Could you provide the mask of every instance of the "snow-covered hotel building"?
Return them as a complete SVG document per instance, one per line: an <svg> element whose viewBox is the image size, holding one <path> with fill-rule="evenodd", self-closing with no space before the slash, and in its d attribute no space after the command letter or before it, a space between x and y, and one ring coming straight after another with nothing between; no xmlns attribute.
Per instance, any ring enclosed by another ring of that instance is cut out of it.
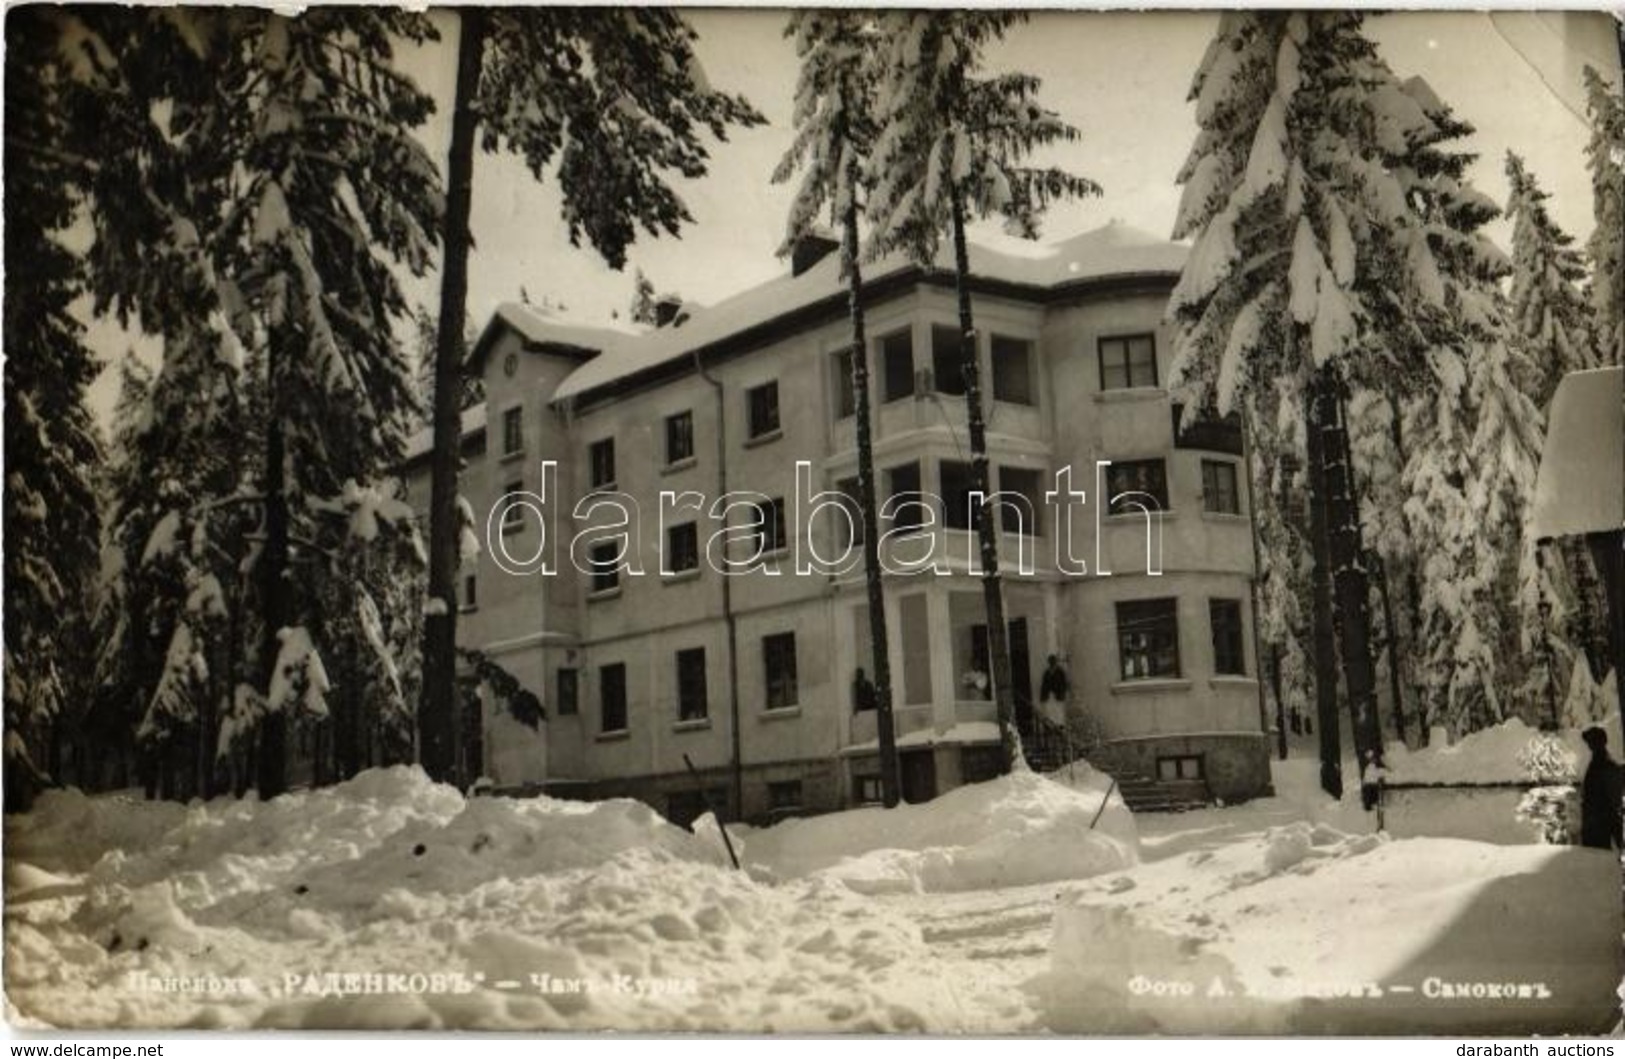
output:
<svg viewBox="0 0 1625 1059"><path fill-rule="evenodd" d="M583 797L636 796L683 822L701 811L701 792L725 806L738 762L745 819L833 809L878 799L875 712L858 708L855 671L870 668L863 566L796 574L809 546L837 558L849 536L834 504L810 514L807 493L852 488L858 470L847 359L850 331L846 293L830 245L810 240L785 274L711 307L685 306L644 334L567 324L521 304L501 307L470 353L487 401L465 417L463 493L476 513L483 552L464 569L458 640L500 664L543 701L546 719L533 731L488 701L464 723L464 770L505 787ZM1035 521L1001 508L1001 559L1017 699L1036 700L1047 655L1059 655L1069 675L1072 728L1099 740L1089 759L1127 775L1200 780L1226 801L1260 794L1268 784L1268 753L1253 640L1249 502L1239 429L1214 422L1176 437L1176 413L1164 389L1171 349L1161 317L1186 249L1116 223L1043 248L973 246L970 255L993 488L1032 498ZM968 504L968 453L952 272L884 261L866 271L867 332L879 496L925 493L931 510L904 505L883 544L893 695L905 797L918 801L993 773L998 755L993 703L975 685L986 664L983 602ZM1159 533L1129 499L1117 514L1098 509L1100 493L1150 493L1162 508ZM729 507L730 547L716 500L745 492L766 509L764 539L744 529L759 508ZM405 471L411 502L427 510L426 439L420 439ZM634 506L629 550L588 530ZM740 563L760 546L767 565L745 573L720 573L724 555ZM642 571L577 571L623 554ZM538 551L552 556L552 572L521 571ZM504 495L535 493L532 504L501 510Z"/></svg>

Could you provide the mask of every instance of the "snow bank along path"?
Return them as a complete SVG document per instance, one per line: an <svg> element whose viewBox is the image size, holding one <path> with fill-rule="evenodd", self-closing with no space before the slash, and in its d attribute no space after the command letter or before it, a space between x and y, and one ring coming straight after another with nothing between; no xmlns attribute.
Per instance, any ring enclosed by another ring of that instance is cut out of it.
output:
<svg viewBox="0 0 1625 1059"><path fill-rule="evenodd" d="M1129 867L1138 862L1138 840L1134 819L1119 795L1110 792L1110 778L1080 762L1069 787L1065 770L1051 779L1021 768L999 781L965 785L920 805L902 804L890 810L872 808L786 821L764 830L729 827L746 865L778 877L812 876L838 879L848 888L861 893L936 892L997 888L1092 876ZM698 830L715 833L715 822L708 817Z"/></svg>
<svg viewBox="0 0 1625 1059"><path fill-rule="evenodd" d="M820 837L821 820L748 835L758 856L777 847L776 883L729 868L718 844L669 824L640 802L472 799L430 782L416 768L371 771L343 785L260 802L224 800L188 806L51 791L30 815L7 820L6 980L8 1015L19 1022L65 1027L275 1027L831 1031L988 1031L1001 1024L950 975L934 974L918 925L854 891L904 878L928 887L1027 881L1125 866L1133 861L1132 823L1123 810L1100 814L1111 832L1062 855L1103 799L1025 774L895 813L899 850L869 853L888 839L889 814L849 813L845 846ZM829 873L817 869L830 857L866 863Z"/></svg>

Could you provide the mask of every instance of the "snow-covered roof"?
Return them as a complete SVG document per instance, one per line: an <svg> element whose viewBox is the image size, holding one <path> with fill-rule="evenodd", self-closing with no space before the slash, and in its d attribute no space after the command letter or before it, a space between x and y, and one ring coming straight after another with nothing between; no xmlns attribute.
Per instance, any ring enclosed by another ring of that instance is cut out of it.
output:
<svg viewBox="0 0 1625 1059"><path fill-rule="evenodd" d="M691 306L685 323L640 334L610 334L599 354L568 375L556 392L557 399L570 398L656 367L679 361L704 348L844 294L837 255L831 254L797 277L786 273L709 307ZM1107 225L1052 244L1037 244L1013 238L996 237L974 240L969 247L970 269L975 277L1047 290L1104 279L1139 275L1178 276L1189 248L1117 222ZM865 283L873 283L910 271L914 266L902 256L891 256L865 268ZM951 269L951 247L943 246L936 267Z"/></svg>
<svg viewBox="0 0 1625 1059"><path fill-rule="evenodd" d="M642 330L599 324L587 324L562 318L546 309L518 302L500 304L469 353L469 368L477 371L492 342L507 328L516 332L531 346L576 351L585 356L641 335Z"/></svg>
<svg viewBox="0 0 1625 1059"><path fill-rule="evenodd" d="M482 402L463 411L461 415L460 438L467 438L472 434L485 429L487 421L486 405ZM404 459L408 462L428 454L433 449L433 431L432 426L416 432L408 440L405 448Z"/></svg>
<svg viewBox="0 0 1625 1059"><path fill-rule="evenodd" d="M1625 367L1611 367L1568 373L1560 383L1551 406L1547 436L1538 473L1530 529L1537 540L1620 530L1625 524Z"/></svg>

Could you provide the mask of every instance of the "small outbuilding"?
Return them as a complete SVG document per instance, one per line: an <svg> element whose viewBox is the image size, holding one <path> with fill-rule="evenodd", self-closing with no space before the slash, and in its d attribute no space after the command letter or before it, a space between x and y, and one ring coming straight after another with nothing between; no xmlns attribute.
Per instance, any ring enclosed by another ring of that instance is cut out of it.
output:
<svg viewBox="0 0 1625 1059"><path fill-rule="evenodd" d="M1568 538L1584 539L1603 583L1608 612L1608 642L1619 695L1621 718L1625 724L1625 367L1609 367L1569 373L1561 382L1551 404L1546 441L1538 474L1530 527L1538 543Z"/></svg>

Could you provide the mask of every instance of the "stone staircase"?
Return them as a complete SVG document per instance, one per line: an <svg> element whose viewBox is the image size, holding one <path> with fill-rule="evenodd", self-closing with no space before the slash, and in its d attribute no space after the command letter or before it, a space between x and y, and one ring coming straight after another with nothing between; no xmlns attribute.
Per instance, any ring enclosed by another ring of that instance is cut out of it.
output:
<svg viewBox="0 0 1625 1059"><path fill-rule="evenodd" d="M1163 780L1121 770L1108 761L1091 760L1091 764L1114 776L1123 801L1133 813L1160 812L1182 812L1211 806L1213 800L1204 780ZM1030 730L1022 733L1022 748L1029 767L1038 772L1051 772L1085 756L1082 748L1077 745L1063 727L1035 713Z"/></svg>
<svg viewBox="0 0 1625 1059"><path fill-rule="evenodd" d="M1041 717L1034 716L1032 730L1021 733L1023 755L1032 770L1038 772L1050 772L1067 764L1081 756L1067 737L1065 730Z"/></svg>
<svg viewBox="0 0 1625 1059"><path fill-rule="evenodd" d="M1126 805L1133 813L1164 812L1181 812L1208 807L1212 800L1203 780L1160 780L1138 775L1118 776L1118 789Z"/></svg>

